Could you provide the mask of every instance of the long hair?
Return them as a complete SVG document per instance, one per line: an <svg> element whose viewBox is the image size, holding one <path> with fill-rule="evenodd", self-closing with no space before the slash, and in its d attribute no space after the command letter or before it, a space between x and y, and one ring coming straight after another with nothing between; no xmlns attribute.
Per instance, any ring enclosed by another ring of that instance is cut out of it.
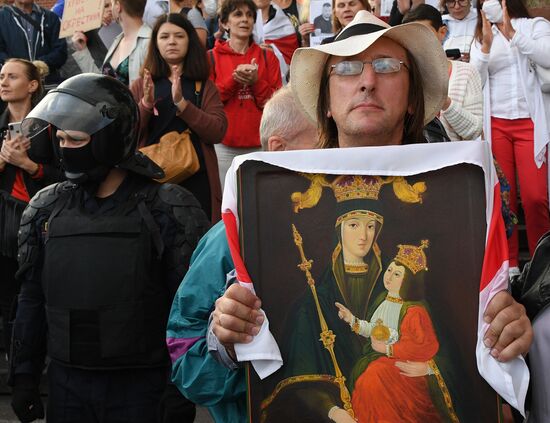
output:
<svg viewBox="0 0 550 423"><path fill-rule="evenodd" d="M44 93L44 88L43 79L47 76L48 72L47 68L41 61L33 62L29 61L25 59L15 58L7 59L5 63L18 63L24 66L25 74L29 81L37 81L38 85L36 90L32 93L31 98L31 104L33 108L42 98Z"/></svg>
<svg viewBox="0 0 550 423"><path fill-rule="evenodd" d="M183 66L184 76L190 79L203 81L209 78L209 67L205 49L199 39L195 29L186 17L178 13L160 15L153 28L147 54L142 69L142 75L144 67L150 72L153 79L156 79L169 76L171 72L169 66L162 57L158 48L157 41L157 36L162 25L166 23L170 23L183 29L186 33L188 37L188 48L187 53L183 59Z"/></svg>
<svg viewBox="0 0 550 423"><path fill-rule="evenodd" d="M337 18L335 14L337 0L333 0L332 3L332 26L334 34L337 34L343 27L342 25ZM371 8L369 2L368 4L368 0L357 0L363 7L365 11L371 12Z"/></svg>
<svg viewBox="0 0 550 423"><path fill-rule="evenodd" d="M527 8L522 0L507 0L506 4L509 16L513 19L522 18L529 18L531 17ZM482 19L481 15L482 5L479 0L476 7L478 17L476 27L475 35L475 39L480 43L482 42Z"/></svg>
<svg viewBox="0 0 550 423"><path fill-rule="evenodd" d="M328 85L329 81L330 69L327 69L325 64L325 69L322 74L320 84L317 106L317 117L320 139L320 148L338 148L338 132L336 124L333 118L327 116L330 102L330 94Z"/></svg>
<svg viewBox="0 0 550 423"><path fill-rule="evenodd" d="M405 112L404 121L403 144L408 144L424 142L423 132L425 111L424 102L424 94L421 76L420 72L412 55L406 50L409 66L409 82L408 105L412 108L413 113ZM333 119L327 116L330 102L330 93L328 87L330 69L325 69L321 77L319 93L317 105L317 115L320 137L320 144L321 148L338 148L338 130L336 124Z"/></svg>
<svg viewBox="0 0 550 423"><path fill-rule="evenodd" d="M403 139L403 144L424 143L424 138L423 133L425 114L424 92L421 74L415 60L407 49L406 52L409 64L409 87L408 104L412 109L412 115L407 111L405 115Z"/></svg>

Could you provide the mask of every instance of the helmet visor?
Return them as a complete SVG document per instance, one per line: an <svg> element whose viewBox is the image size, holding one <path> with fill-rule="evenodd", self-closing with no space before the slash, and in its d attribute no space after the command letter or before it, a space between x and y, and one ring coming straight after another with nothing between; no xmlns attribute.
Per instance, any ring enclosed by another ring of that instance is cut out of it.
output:
<svg viewBox="0 0 550 423"><path fill-rule="evenodd" d="M22 132L26 137L31 138L45 130L50 124L64 131L80 131L92 135L105 127L114 121L116 117L116 111L104 102L97 102L92 99L85 98L77 93L73 91L59 89L50 91L27 116L23 121L21 126Z"/></svg>

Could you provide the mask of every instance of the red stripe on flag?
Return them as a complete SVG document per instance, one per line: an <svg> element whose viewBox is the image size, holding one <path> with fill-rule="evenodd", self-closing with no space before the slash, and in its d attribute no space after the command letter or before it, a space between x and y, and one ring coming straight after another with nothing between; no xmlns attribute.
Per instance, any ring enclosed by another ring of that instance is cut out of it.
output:
<svg viewBox="0 0 550 423"><path fill-rule="evenodd" d="M298 48L298 39L296 33L291 34L283 37L272 39L267 38L270 35L266 35L266 39L266 43L270 44L274 44L279 49L283 56L287 64L290 65L291 59L295 50Z"/></svg>
<svg viewBox="0 0 550 423"><path fill-rule="evenodd" d="M237 277L240 282L252 283L251 279L247 271L241 256L238 232L236 219L231 211L227 211L221 214L224 222L226 233L231 255L234 263L237 274Z"/></svg>
<svg viewBox="0 0 550 423"><path fill-rule="evenodd" d="M505 229L501 209L500 186L498 182L494 187L494 197L492 214L487 237L480 286L480 292L492 281L498 271L502 266L503 262L508 260L508 247Z"/></svg>

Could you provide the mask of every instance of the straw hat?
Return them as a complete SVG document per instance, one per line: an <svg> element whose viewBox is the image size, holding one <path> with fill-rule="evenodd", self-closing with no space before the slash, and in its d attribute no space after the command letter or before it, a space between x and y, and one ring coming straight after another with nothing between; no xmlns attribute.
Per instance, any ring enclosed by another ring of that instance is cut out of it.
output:
<svg viewBox="0 0 550 423"><path fill-rule="evenodd" d="M448 68L447 59L440 43L431 30L426 26L418 22L414 22L391 27L367 11L359 11L351 22L339 33L334 42L309 48L300 48L295 51L291 64L291 86L298 103L309 117L315 122L317 121L317 106L321 77L329 56L347 57L356 55L364 51L382 36L392 39L406 49L413 57L420 71L424 94L425 108L425 124L432 120L440 111L447 96L448 84Z"/></svg>

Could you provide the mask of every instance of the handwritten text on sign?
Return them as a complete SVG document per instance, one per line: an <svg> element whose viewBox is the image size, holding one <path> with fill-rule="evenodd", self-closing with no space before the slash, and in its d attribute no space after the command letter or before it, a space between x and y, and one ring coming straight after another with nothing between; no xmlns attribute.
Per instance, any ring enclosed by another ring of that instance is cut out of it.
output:
<svg viewBox="0 0 550 423"><path fill-rule="evenodd" d="M61 23L60 38L64 38L72 35L76 31L80 31L85 32L100 27L102 22L102 15L104 7L104 0L66 0L65 2L63 16Z"/></svg>

